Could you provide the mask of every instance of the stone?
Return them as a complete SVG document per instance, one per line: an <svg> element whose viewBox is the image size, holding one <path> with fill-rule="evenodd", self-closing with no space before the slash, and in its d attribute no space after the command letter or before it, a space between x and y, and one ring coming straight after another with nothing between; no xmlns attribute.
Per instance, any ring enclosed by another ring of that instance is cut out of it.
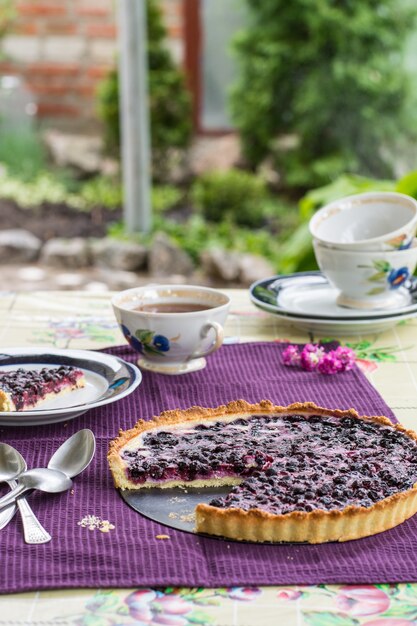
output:
<svg viewBox="0 0 417 626"><path fill-rule="evenodd" d="M174 274L188 276L193 272L194 266L192 260L189 255L173 242L163 233L159 232L155 236L150 248L148 256L148 268L151 276L170 276Z"/></svg>
<svg viewBox="0 0 417 626"><path fill-rule="evenodd" d="M235 252L231 252L220 248L212 248L203 252L201 256L201 263L204 273L211 278L223 280L227 282L232 282L238 280L240 271L239 262L239 254Z"/></svg>
<svg viewBox="0 0 417 626"><path fill-rule="evenodd" d="M273 265L265 258L257 255L249 254L244 254L240 256L239 263L239 281L244 286L249 286L254 282L263 278L275 275L277 272Z"/></svg>
<svg viewBox="0 0 417 626"><path fill-rule="evenodd" d="M129 289L135 287L141 286L141 284L145 284L149 281L140 279L137 273L128 271L119 270L115 270L110 273L110 276L105 277L110 289L115 290L122 290Z"/></svg>
<svg viewBox="0 0 417 626"><path fill-rule="evenodd" d="M43 139L55 163L61 167L71 167L86 174L91 175L101 172L103 163L103 141L101 137L97 136L80 135L65 133L54 129L46 131L43 135Z"/></svg>
<svg viewBox="0 0 417 626"><path fill-rule="evenodd" d="M188 160L190 170L192 175L198 176L208 171L221 171L225 172L239 164L241 160L241 149L239 137L235 133L231 133L218 137L197 137L190 148Z"/></svg>
<svg viewBox="0 0 417 626"><path fill-rule="evenodd" d="M279 172L277 171L276 166L272 157L268 157L257 167L257 174L269 185L275 186L275 187L279 185L281 181L281 177Z"/></svg>
<svg viewBox="0 0 417 626"><path fill-rule="evenodd" d="M59 273L55 279L57 284L59 288L71 290L81 289L84 285L84 278L82 274L75 272L70 273L64 272L66 273Z"/></svg>
<svg viewBox="0 0 417 626"><path fill-rule="evenodd" d="M91 256L89 244L87 240L79 237L69 239L59 238L53 238L46 242L42 250L41 257L41 261L47 265L59 268L72 269L76 269L86 267L91 264Z"/></svg>
<svg viewBox="0 0 417 626"><path fill-rule="evenodd" d="M144 268L147 260L147 248L143 245L138 243L122 241L110 238L94 241L91 247L94 263L99 266L111 268L116 270L129 271L136 271Z"/></svg>
<svg viewBox="0 0 417 626"><path fill-rule="evenodd" d="M42 245L42 241L30 232L23 229L9 229L0 231L0 263L27 263L35 260L38 258Z"/></svg>

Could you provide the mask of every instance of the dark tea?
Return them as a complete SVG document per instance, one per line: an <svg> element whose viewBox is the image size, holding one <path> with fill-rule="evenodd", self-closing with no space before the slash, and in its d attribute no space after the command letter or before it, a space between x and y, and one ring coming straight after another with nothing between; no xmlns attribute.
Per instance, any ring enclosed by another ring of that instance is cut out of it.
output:
<svg viewBox="0 0 417 626"><path fill-rule="evenodd" d="M194 303L186 302L172 302L160 303L156 302L142 305L143 306L135 307L133 310L141 312L160 313L182 313L197 312L211 309L213 307L209 305L205 304Z"/></svg>

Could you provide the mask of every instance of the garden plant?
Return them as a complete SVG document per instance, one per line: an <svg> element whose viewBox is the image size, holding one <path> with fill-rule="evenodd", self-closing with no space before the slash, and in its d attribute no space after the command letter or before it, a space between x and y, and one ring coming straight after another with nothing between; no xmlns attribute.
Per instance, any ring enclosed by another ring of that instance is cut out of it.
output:
<svg viewBox="0 0 417 626"><path fill-rule="evenodd" d="M416 110L411 79L406 73L404 61L404 44L414 31L416 22L416 8L414 4L389 0L372 0L337 2L330 0L318 2L271 0L264 2L246 0L250 10L250 23L238 36L235 43L239 78L232 95L232 110L234 121L242 139L245 156L251 166L258 166L267 156L273 160L286 185L306 189L323 184L346 172L381 178L392 176L392 155L396 145L404 137L412 139L416 123Z"/></svg>

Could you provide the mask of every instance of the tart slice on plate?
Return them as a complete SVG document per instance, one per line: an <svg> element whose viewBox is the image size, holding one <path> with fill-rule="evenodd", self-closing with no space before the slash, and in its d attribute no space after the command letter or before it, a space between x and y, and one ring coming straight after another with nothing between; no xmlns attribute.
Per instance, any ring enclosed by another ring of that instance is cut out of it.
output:
<svg viewBox="0 0 417 626"><path fill-rule="evenodd" d="M70 366L63 365L58 367L44 367L40 369L30 369L20 368L0 372L0 412L22 411L36 408L44 401L86 386L83 370Z"/></svg>
<svg viewBox="0 0 417 626"><path fill-rule="evenodd" d="M318 543L349 540L376 534L402 523L417 511L417 435L381 416L360 416L352 409L346 411L326 409L311 403L296 403L285 407L277 406L266 399L255 405L239 400L216 408L192 407L186 410L167 411L149 421L140 420L133 429L123 432L111 443L108 458L115 485L122 490L150 488L232 486L228 495L196 506L196 531L238 540L265 542L301 542Z"/></svg>

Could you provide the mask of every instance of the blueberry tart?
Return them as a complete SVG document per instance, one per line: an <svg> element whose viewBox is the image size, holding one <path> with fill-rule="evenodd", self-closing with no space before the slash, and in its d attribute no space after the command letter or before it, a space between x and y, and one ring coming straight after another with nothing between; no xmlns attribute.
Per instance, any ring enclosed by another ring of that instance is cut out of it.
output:
<svg viewBox="0 0 417 626"><path fill-rule="evenodd" d="M49 368L45 367L39 370L34 370L21 368L14 370L0 372L0 411L4 412L13 411L22 411L36 408L44 401L85 386L85 377L82 371L71 366L62 366Z"/></svg>
<svg viewBox="0 0 417 626"><path fill-rule="evenodd" d="M318 543L356 539L382 532L403 522L417 512L417 435L381 416L360 416L353 410L330 410L308 403L296 403L286 407L276 406L266 400L254 405L240 400L216 408L193 407L187 410L167 411L150 421L139 421L133 429L123 432L111 443L108 457L116 488L131 489L231 485L228 495L196 506L196 531L234 539L264 542L301 542Z"/></svg>

